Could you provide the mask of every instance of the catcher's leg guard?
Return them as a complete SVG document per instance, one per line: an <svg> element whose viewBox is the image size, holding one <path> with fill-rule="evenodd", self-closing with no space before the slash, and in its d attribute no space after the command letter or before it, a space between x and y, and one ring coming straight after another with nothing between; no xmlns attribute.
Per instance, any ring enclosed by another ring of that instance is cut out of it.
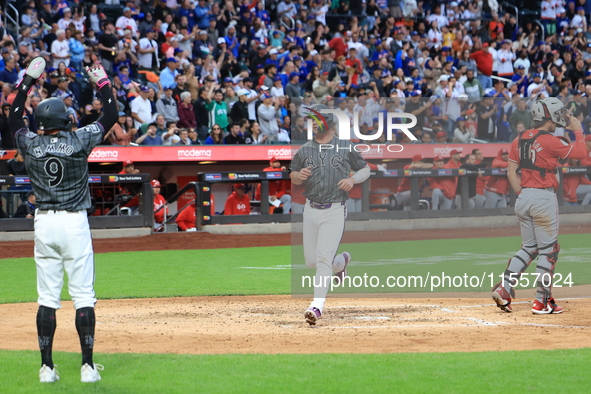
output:
<svg viewBox="0 0 591 394"><path fill-rule="evenodd" d="M508 264L503 276L503 282L496 285L493 289L493 291L497 291L503 298L514 298L515 295L513 287L516 279L518 280L523 272L527 269L530 264L538 255L538 251L537 246L530 246L522 245L521 249L514 255L514 257L508 260Z"/></svg>
<svg viewBox="0 0 591 394"><path fill-rule="evenodd" d="M537 284L537 288L536 299L546 305L549 299L552 299L552 284L555 267L560 249L560 245L555 241L553 244L545 246L539 248L540 251L540 255L536 269L536 273L539 274Z"/></svg>

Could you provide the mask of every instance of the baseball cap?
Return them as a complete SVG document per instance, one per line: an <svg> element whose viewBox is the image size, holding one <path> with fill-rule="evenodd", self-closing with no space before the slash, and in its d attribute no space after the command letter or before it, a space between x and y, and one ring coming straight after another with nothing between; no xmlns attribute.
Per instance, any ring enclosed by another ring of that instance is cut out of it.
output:
<svg viewBox="0 0 591 394"><path fill-rule="evenodd" d="M289 74L289 79L291 79L295 77L299 77L300 74L296 72L293 72Z"/></svg>
<svg viewBox="0 0 591 394"><path fill-rule="evenodd" d="M449 80L449 76L447 75L441 75L438 80L438 82L447 81Z"/></svg>
<svg viewBox="0 0 591 394"><path fill-rule="evenodd" d="M525 69L525 66L523 65L518 65L517 68L518 70L522 70Z"/></svg>
<svg viewBox="0 0 591 394"><path fill-rule="evenodd" d="M207 35L207 32L205 30L201 30L200 32L199 30L199 35Z"/></svg>
<svg viewBox="0 0 591 394"><path fill-rule="evenodd" d="M418 90L413 90L410 94L411 97L421 96L422 95L422 91L417 89Z"/></svg>
<svg viewBox="0 0 591 394"><path fill-rule="evenodd" d="M247 77L243 79L243 82L251 82L252 84L253 80L251 77Z"/></svg>
<svg viewBox="0 0 591 394"><path fill-rule="evenodd" d="M166 32L165 37L170 38L168 37L173 37L176 35L173 32L169 31L170 32Z"/></svg>
<svg viewBox="0 0 591 394"><path fill-rule="evenodd" d="M127 166L135 164L132 162L134 161L129 160L125 160L127 161L124 161L124 167Z"/></svg>
<svg viewBox="0 0 591 394"><path fill-rule="evenodd" d="M69 81L68 80L68 78L63 76L58 79L58 83L65 82Z"/></svg>
<svg viewBox="0 0 591 394"><path fill-rule="evenodd" d="M50 78L56 78L60 76L58 72L54 72L50 74Z"/></svg>
<svg viewBox="0 0 591 394"><path fill-rule="evenodd" d="M239 97L243 95L245 95L249 93L248 90L244 89L240 89L239 91L238 89L237 96Z"/></svg>
<svg viewBox="0 0 591 394"><path fill-rule="evenodd" d="M456 149L452 149L450 152L450 156L452 156L456 154L461 154L459 153L461 152Z"/></svg>
<svg viewBox="0 0 591 394"><path fill-rule="evenodd" d="M223 83L232 82L233 82L232 78L230 77L226 77L223 79Z"/></svg>
<svg viewBox="0 0 591 394"><path fill-rule="evenodd" d="M324 71L320 74L323 75L328 75L329 73L329 71Z"/></svg>
<svg viewBox="0 0 591 394"><path fill-rule="evenodd" d="M486 42L482 44L483 49L484 48L489 47L489 43Z"/></svg>
<svg viewBox="0 0 591 394"><path fill-rule="evenodd" d="M540 77L542 76L538 73L534 73L533 76L533 78Z"/></svg>
<svg viewBox="0 0 591 394"><path fill-rule="evenodd" d="M294 61L298 61L302 60L301 56L298 55L294 56L293 62Z"/></svg>
<svg viewBox="0 0 591 394"><path fill-rule="evenodd" d="M261 99L267 99L272 97L271 95L267 93L263 93L261 96Z"/></svg>
<svg viewBox="0 0 591 394"><path fill-rule="evenodd" d="M438 155L434 157L434 161L436 162L439 161L444 161L444 157L442 155Z"/></svg>
<svg viewBox="0 0 591 394"><path fill-rule="evenodd" d="M270 55L277 54L278 54L278 50L274 48L270 50L269 53Z"/></svg>
<svg viewBox="0 0 591 394"><path fill-rule="evenodd" d="M451 51L451 48L448 46L444 46L443 48L442 46L442 51L447 51L447 52Z"/></svg>
<svg viewBox="0 0 591 394"><path fill-rule="evenodd" d="M174 57L171 57L167 58L167 63L178 63L178 62Z"/></svg>
<svg viewBox="0 0 591 394"><path fill-rule="evenodd" d="M218 44L222 44L226 43L225 39L223 37L219 37L221 38L218 38L217 42Z"/></svg>
<svg viewBox="0 0 591 394"><path fill-rule="evenodd" d="M414 162L421 161L424 159L422 155L420 154L415 154L412 158L413 163Z"/></svg>
<svg viewBox="0 0 591 394"><path fill-rule="evenodd" d="M446 137L446 133L442 131L438 132L435 136L437 138Z"/></svg>
<svg viewBox="0 0 591 394"><path fill-rule="evenodd" d="M159 181L155 179L150 182L150 183L152 186L153 187L161 187L161 185Z"/></svg>
<svg viewBox="0 0 591 394"><path fill-rule="evenodd" d="M259 51L261 49L265 49L268 47L264 44L260 44L258 47Z"/></svg>
<svg viewBox="0 0 591 394"><path fill-rule="evenodd" d="M233 188L236 189L241 189L246 187L247 186L243 183L235 183L234 185L233 183Z"/></svg>
<svg viewBox="0 0 591 394"><path fill-rule="evenodd" d="M1 49L1 53L8 53L10 52L9 48L5 47Z"/></svg>
<svg viewBox="0 0 591 394"><path fill-rule="evenodd" d="M281 77L277 75L273 78L273 80L274 82L279 81L281 81Z"/></svg>
<svg viewBox="0 0 591 394"><path fill-rule="evenodd" d="M147 86L143 85L141 86L140 87L140 92L148 92L149 90L149 88Z"/></svg>
<svg viewBox="0 0 591 394"><path fill-rule="evenodd" d="M465 116L461 116L457 118L456 121L456 122L463 121L467 120L467 117Z"/></svg>
<svg viewBox="0 0 591 394"><path fill-rule="evenodd" d="M506 148L502 148L502 150L501 148L498 154L500 155L504 154L508 154L508 150Z"/></svg>
<svg viewBox="0 0 591 394"><path fill-rule="evenodd" d="M124 7L122 12L132 11L130 10L132 9L128 7Z"/></svg>
<svg viewBox="0 0 591 394"><path fill-rule="evenodd" d="M269 160L270 162L271 163L280 161L275 157L273 157Z"/></svg>
<svg viewBox="0 0 591 394"><path fill-rule="evenodd" d="M183 50L179 48L175 48L174 50L174 54L185 52Z"/></svg>
<svg viewBox="0 0 591 394"><path fill-rule="evenodd" d="M71 8L67 7L63 9L63 12L64 14L68 12L71 12Z"/></svg>

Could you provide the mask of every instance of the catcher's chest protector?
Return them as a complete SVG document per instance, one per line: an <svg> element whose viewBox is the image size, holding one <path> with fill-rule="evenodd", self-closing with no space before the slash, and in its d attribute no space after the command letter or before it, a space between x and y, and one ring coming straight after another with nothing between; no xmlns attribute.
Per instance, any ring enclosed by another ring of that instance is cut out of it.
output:
<svg viewBox="0 0 591 394"><path fill-rule="evenodd" d="M520 162L518 170L525 169L533 170L540 172L543 179L545 177L547 172L556 173L556 170L549 170L539 167L535 165L536 155L540 148L539 144L534 143L538 137L543 134L551 134L547 131L539 130L533 137L528 139L522 138L523 132L519 137L519 143L518 141Z"/></svg>

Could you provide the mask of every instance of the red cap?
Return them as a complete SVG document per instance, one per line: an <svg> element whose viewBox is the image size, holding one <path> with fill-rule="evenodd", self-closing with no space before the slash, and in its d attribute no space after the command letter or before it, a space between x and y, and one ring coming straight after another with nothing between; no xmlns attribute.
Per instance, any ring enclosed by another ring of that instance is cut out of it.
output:
<svg viewBox="0 0 591 394"><path fill-rule="evenodd" d="M442 155L439 155L435 156L434 160L435 162L440 161L444 161L444 157Z"/></svg>
<svg viewBox="0 0 591 394"><path fill-rule="evenodd" d="M422 155L420 154L415 154L412 158L413 163L414 162L421 161L424 159Z"/></svg>
<svg viewBox="0 0 591 394"><path fill-rule="evenodd" d="M506 148L502 148L499 152L498 154L500 155L504 154L508 154L509 153L507 149Z"/></svg>
<svg viewBox="0 0 591 394"><path fill-rule="evenodd" d="M152 186L153 187L161 187L161 185L159 181L155 179L150 182L150 183Z"/></svg>
<svg viewBox="0 0 591 394"><path fill-rule="evenodd" d="M456 149L452 149L450 152L450 156L453 156L455 154L461 154L459 153L461 152Z"/></svg>
<svg viewBox="0 0 591 394"><path fill-rule="evenodd" d="M124 163L124 167L127 166L135 164L130 160L126 160Z"/></svg>
<svg viewBox="0 0 591 394"><path fill-rule="evenodd" d="M484 48L489 47L489 43L483 43L482 46Z"/></svg>
<svg viewBox="0 0 591 394"><path fill-rule="evenodd" d="M174 37L176 35L172 32L170 31L166 33L165 36L165 37L170 38L170 37Z"/></svg>
<svg viewBox="0 0 591 394"><path fill-rule="evenodd" d="M271 162L269 163L278 162L280 161L275 157L272 157L269 161Z"/></svg>
<svg viewBox="0 0 591 394"><path fill-rule="evenodd" d="M591 135L587 135L585 138L585 141L591 141Z"/></svg>
<svg viewBox="0 0 591 394"><path fill-rule="evenodd" d="M233 183L233 188L236 189L246 188L245 187L247 186L243 183L235 183L234 185Z"/></svg>
<svg viewBox="0 0 591 394"><path fill-rule="evenodd" d="M439 132L434 136L437 138L446 137L446 133L442 131L440 132Z"/></svg>

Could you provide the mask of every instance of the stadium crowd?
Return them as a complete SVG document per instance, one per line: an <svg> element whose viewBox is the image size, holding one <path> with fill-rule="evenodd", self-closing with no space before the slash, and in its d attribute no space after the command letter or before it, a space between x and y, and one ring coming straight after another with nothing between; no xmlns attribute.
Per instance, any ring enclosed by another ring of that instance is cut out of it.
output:
<svg viewBox="0 0 591 394"><path fill-rule="evenodd" d="M106 1L107 5L56 0L18 2L21 27L16 31L0 25L0 77L2 114L0 124L3 149L15 147L5 123L13 92L29 61L39 54L47 59L46 80L32 91L24 113L33 132L37 130L33 110L45 97L59 97L66 103L77 126L83 126L97 119L103 109L100 95L87 81L84 68L99 61L109 70L121 115L105 144L126 145L259 144L306 140L302 125L291 119L299 110L292 97L358 112L369 134L387 96L395 99L395 108L418 115L419 123L413 131L421 143L509 141L529 125L528 106L539 97L555 96L567 101L574 114L584 119L586 133L589 129L587 97L591 92L591 28L588 24L591 1L542 1L540 6L541 24L529 17L519 25L516 17L499 8L497 0L449 2L403 0L296 0L266 1L253 0L213 1L176 0ZM396 141L379 140L383 143L411 143L401 132Z"/></svg>

